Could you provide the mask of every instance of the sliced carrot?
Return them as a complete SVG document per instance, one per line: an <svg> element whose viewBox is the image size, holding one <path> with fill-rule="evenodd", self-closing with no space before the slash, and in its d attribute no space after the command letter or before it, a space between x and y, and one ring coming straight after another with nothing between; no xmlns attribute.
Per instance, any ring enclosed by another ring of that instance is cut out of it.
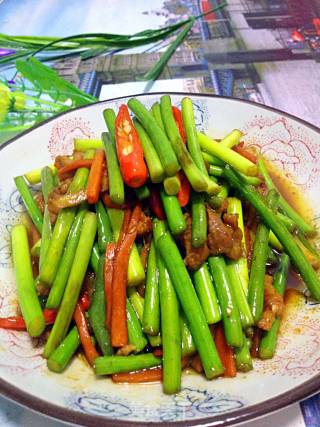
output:
<svg viewBox="0 0 320 427"><path fill-rule="evenodd" d="M177 175L180 181L180 189L177 195L177 198L180 205L182 207L186 206L188 204L190 197L190 184L187 178L183 172L179 172L178 175Z"/></svg>
<svg viewBox="0 0 320 427"><path fill-rule="evenodd" d="M74 319L79 333L80 339L86 358L91 366L93 366L95 360L99 355L96 349L93 344L88 328L86 318L84 312L83 312L79 303L77 303L76 308L74 312Z"/></svg>
<svg viewBox="0 0 320 427"><path fill-rule="evenodd" d="M162 381L163 372L161 367L156 367L158 368L147 369L139 371L124 373L113 374L112 377L113 382L120 383L139 383L154 382L158 382Z"/></svg>
<svg viewBox="0 0 320 427"><path fill-rule="evenodd" d="M111 326L111 341L113 347L121 347L128 344L127 316L126 313L126 297L127 277L127 273L130 253L137 234L137 227L141 214L141 206L137 205L133 211L127 231L117 253L114 269L112 288L112 303Z"/></svg>
<svg viewBox="0 0 320 427"><path fill-rule="evenodd" d="M96 151L90 171L87 188L87 199L89 204L93 204L97 203L100 195L101 190L102 178L103 174L104 156L104 151L99 149Z"/></svg>
<svg viewBox="0 0 320 427"><path fill-rule="evenodd" d="M91 168L93 161L93 159L78 159L80 160L75 160L75 161L63 167L58 170L58 175L60 176L65 174L66 173L82 167L86 167Z"/></svg>
<svg viewBox="0 0 320 427"><path fill-rule="evenodd" d="M233 150L237 152L237 153L251 161L252 163L256 164L257 162L257 156L253 153L247 149L242 146L241 143L233 147Z"/></svg>
<svg viewBox="0 0 320 427"><path fill-rule="evenodd" d="M236 365L233 348L227 344L225 337L222 323L220 322L215 328L214 339L217 350L222 363L224 367L224 377L235 377L237 373Z"/></svg>
<svg viewBox="0 0 320 427"><path fill-rule="evenodd" d="M104 273L104 284L106 303L106 327L110 332L111 324L112 302L112 289L113 275L115 258L117 247L117 243L108 243L106 246L105 260Z"/></svg>

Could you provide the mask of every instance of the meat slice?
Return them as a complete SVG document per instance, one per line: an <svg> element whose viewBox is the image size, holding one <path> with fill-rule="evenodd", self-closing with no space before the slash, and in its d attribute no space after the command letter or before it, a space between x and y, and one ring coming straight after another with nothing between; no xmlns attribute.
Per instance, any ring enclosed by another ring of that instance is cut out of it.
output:
<svg viewBox="0 0 320 427"><path fill-rule="evenodd" d="M243 252L242 241L242 233L237 224L237 216L235 215L224 214L224 220L226 217L226 224L221 218L220 214L214 211L214 210L207 206L208 237L207 241L210 254L215 255L223 254L232 259L237 259L242 256Z"/></svg>
<svg viewBox="0 0 320 427"><path fill-rule="evenodd" d="M223 222L228 225L230 225L233 230L236 230L238 227L238 214L231 214L225 213L223 216Z"/></svg>
<svg viewBox="0 0 320 427"><path fill-rule="evenodd" d="M210 254L215 255L225 253L231 250L233 244L232 239L233 232L232 228L224 224L222 220L220 215L213 210L207 206L208 234L208 245L210 252Z"/></svg>
<svg viewBox="0 0 320 427"><path fill-rule="evenodd" d="M283 301L283 297L277 292L272 283L272 276L266 275L265 274L264 293L264 307L262 317L258 323L258 327L264 330L270 330L275 319L277 317L281 316L283 309L284 305Z"/></svg>
<svg viewBox="0 0 320 427"><path fill-rule="evenodd" d="M79 160L83 158L83 153L81 152L74 151L72 156L64 155L60 155L56 156L55 161L55 167L58 169L60 169L65 166L72 163L77 160Z"/></svg>
<svg viewBox="0 0 320 427"><path fill-rule="evenodd" d="M137 230L137 236L142 236L151 232L152 230L152 221L150 217L148 217L142 210L141 214L140 219L138 223Z"/></svg>
<svg viewBox="0 0 320 427"><path fill-rule="evenodd" d="M195 249L192 245L192 220L190 215L186 212L185 216L187 227L185 231L181 236L181 239L186 251L186 255L184 260L187 267L188 267L192 270L196 270L201 267L201 265L205 262L209 255L209 250L207 244L203 246Z"/></svg>
<svg viewBox="0 0 320 427"><path fill-rule="evenodd" d="M72 180L71 178L67 178L60 182L58 186L53 189L49 195L48 204L49 211L54 214L58 214L61 208L61 206L59 206L57 202L60 198L60 197L65 195L66 194Z"/></svg>

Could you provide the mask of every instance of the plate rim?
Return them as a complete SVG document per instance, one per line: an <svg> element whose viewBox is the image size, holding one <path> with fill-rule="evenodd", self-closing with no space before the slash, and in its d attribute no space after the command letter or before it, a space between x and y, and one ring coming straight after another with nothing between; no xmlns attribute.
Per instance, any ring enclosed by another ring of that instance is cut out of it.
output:
<svg viewBox="0 0 320 427"><path fill-rule="evenodd" d="M94 420L96 426L117 426L121 427L142 426L150 426L148 425L161 426L165 425L172 426L192 426L197 425L226 426L251 420L261 417L284 408L291 404L295 403L308 397L316 393L320 390L320 373L288 391L262 402L258 403L236 410L205 418L198 418L194 420L186 420L166 422L127 421L124 419L118 419L105 417L95 414L88 414L51 403L18 388L2 378L0 378L0 394L20 405L46 416L75 424L79 424L90 427ZM237 102L255 106L259 109L271 111L289 118L311 129L320 135L320 128L313 124L291 114L270 106L247 100L236 98L205 93L177 92L164 92L141 93L127 96L122 96L100 101L68 110L46 120L12 138L0 145L0 152L8 146L38 128L46 125L52 121L56 120L65 115L93 106L135 97L140 97L159 96L164 94L221 99L233 102Z"/></svg>

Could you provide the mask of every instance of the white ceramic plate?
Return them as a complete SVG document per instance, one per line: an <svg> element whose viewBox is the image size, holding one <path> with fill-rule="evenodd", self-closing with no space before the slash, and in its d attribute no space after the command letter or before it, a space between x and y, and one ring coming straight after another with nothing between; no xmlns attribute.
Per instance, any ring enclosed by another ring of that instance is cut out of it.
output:
<svg viewBox="0 0 320 427"><path fill-rule="evenodd" d="M63 374L54 374L47 370L45 361L41 356L41 343L30 339L26 333L0 330L0 391L6 396L33 409L67 421L84 425L148 425L152 422L163 423L225 425L263 415L305 397L319 389L320 379L320 335L319 320L320 306L294 292L289 296L275 358L269 361L255 361L254 370L246 374L240 374L234 379L220 379L209 381L196 374L184 375L181 392L173 396L163 395L160 384L142 385L116 385L106 378L95 379L91 369L78 357ZM245 142L260 146L263 153L285 171L290 173L309 201L313 203L315 224L320 218L319 194L320 188L319 164L320 160L319 130L313 126L286 114L260 105L239 100L208 96L192 95L198 128L215 137L220 138L234 128L238 128L245 132ZM105 127L102 112L107 107L117 109L127 98L121 98L92 105L65 113L29 131L0 147L0 317L15 314L17 304L10 252L10 228L19 220L19 216L24 209L13 182L13 177L35 168L51 163L56 155L71 152L74 137L98 138ZM140 100L149 107L161 94L139 95ZM173 103L179 105L183 94L171 94Z"/></svg>

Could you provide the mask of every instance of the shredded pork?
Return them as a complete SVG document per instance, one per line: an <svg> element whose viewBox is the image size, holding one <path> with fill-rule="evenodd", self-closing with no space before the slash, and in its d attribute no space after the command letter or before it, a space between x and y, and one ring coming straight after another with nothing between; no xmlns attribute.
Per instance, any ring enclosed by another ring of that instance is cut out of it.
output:
<svg viewBox="0 0 320 427"><path fill-rule="evenodd" d="M184 260L186 265L192 270L197 270L205 262L209 255L209 250L207 244L203 246L195 249L192 245L192 220L190 215L186 213L185 216L187 227L185 231L182 235L181 238L186 251L186 255Z"/></svg>
<svg viewBox="0 0 320 427"><path fill-rule="evenodd" d="M281 316L283 309L284 305L283 301L283 297L277 292L272 283L272 276L265 275L264 292L264 305L262 317L258 323L258 327L264 330L270 330L275 319L277 317Z"/></svg>

